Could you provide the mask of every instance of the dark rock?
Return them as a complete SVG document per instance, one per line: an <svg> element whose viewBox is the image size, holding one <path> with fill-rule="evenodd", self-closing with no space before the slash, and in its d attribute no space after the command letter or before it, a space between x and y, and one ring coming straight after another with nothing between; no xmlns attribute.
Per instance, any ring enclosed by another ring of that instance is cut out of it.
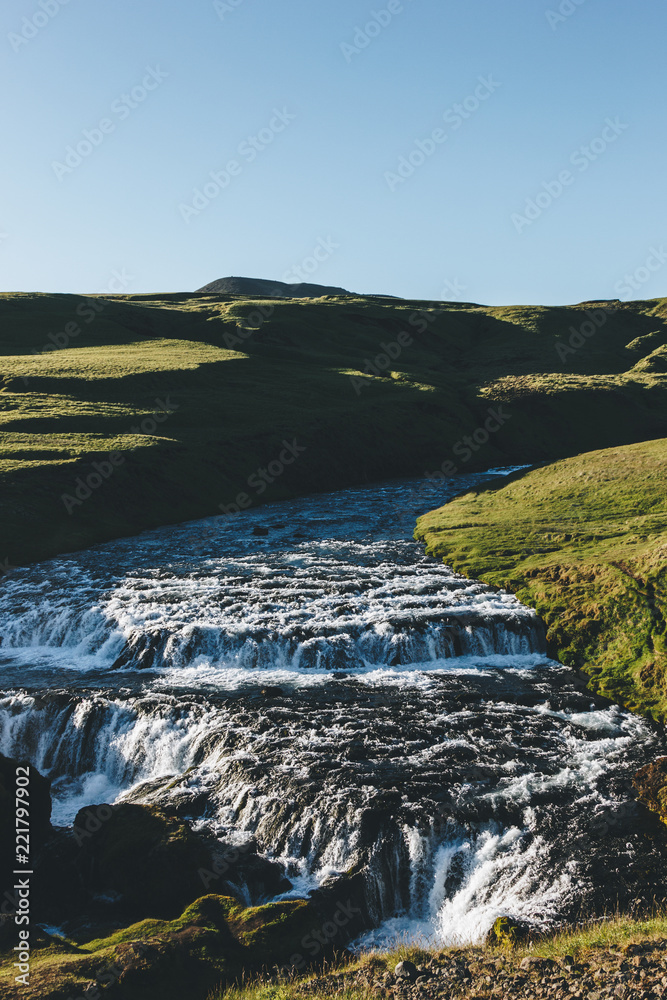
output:
<svg viewBox="0 0 667 1000"><path fill-rule="evenodd" d="M88 893L120 899L124 907L132 917L174 916L202 893L202 884L199 872L211 864L211 851L204 841L193 832L185 822L168 816L157 807L129 804L89 806L77 814L74 825L74 837L79 846L75 867Z"/></svg>
<svg viewBox="0 0 667 1000"><path fill-rule="evenodd" d="M40 853L35 877L32 884L31 903L37 920L58 926L69 919L74 914L85 914L84 921L89 918L90 897L86 890L82 873L76 862L80 859L80 846L71 830L62 829L55 832Z"/></svg>
<svg viewBox="0 0 667 1000"><path fill-rule="evenodd" d="M534 956L527 956L522 959L519 967L523 970L532 971L545 970L550 968L555 964L552 960L541 958Z"/></svg>
<svg viewBox="0 0 667 1000"><path fill-rule="evenodd" d="M13 948L17 941L17 927L14 918L14 912L6 914L0 914L0 952Z"/></svg>
<svg viewBox="0 0 667 1000"><path fill-rule="evenodd" d="M246 904L249 900L253 905L264 903L278 895L292 889L292 884L285 876L283 866L258 854L258 846L253 840L241 845L227 844L216 842L212 849L212 865L210 871L200 870L200 876L204 891L214 891L219 894L231 896Z"/></svg>
<svg viewBox="0 0 667 1000"><path fill-rule="evenodd" d="M268 528L257 525L253 527L252 534L255 536L268 536L270 532Z"/></svg>
<svg viewBox="0 0 667 1000"><path fill-rule="evenodd" d="M241 905L260 904L292 888L281 865L259 855L257 842L234 845L194 833L185 821L166 814L156 806L123 803L115 806L103 805L86 807L77 814L73 829L57 831L40 854L40 876L34 883L35 918L47 923L66 926L68 933L76 935L86 928L99 936L112 928L150 917L172 918L204 893L215 893L236 899Z"/></svg>
<svg viewBox="0 0 667 1000"><path fill-rule="evenodd" d="M275 698L280 697L284 695L283 689L277 686L270 686L270 685L261 689L261 695L266 698Z"/></svg>
<svg viewBox="0 0 667 1000"><path fill-rule="evenodd" d="M410 961L401 961L394 967L394 974L398 980L407 980L412 982L416 980L418 976L418 971L416 966Z"/></svg>

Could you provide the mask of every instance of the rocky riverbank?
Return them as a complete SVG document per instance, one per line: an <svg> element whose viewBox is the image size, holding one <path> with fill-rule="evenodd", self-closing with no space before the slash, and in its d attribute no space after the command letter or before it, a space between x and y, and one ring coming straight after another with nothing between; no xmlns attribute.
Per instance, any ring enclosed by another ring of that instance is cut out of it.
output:
<svg viewBox="0 0 667 1000"><path fill-rule="evenodd" d="M345 997L349 1000L364 1000L377 997L392 1000L446 1000L452 996L466 1000L515 997L537 1000L544 998L569 998L595 1000L661 997L667 994L667 937L658 935L649 938L615 942L607 946L579 947L573 955L563 950L572 944L565 939L552 939L550 957L534 953L500 953L488 948L464 949L432 954L413 954L414 961L399 959L400 955L376 956L359 963L283 987L281 994L287 1000ZM275 994L268 983L226 994L230 1000L263 1000Z"/></svg>

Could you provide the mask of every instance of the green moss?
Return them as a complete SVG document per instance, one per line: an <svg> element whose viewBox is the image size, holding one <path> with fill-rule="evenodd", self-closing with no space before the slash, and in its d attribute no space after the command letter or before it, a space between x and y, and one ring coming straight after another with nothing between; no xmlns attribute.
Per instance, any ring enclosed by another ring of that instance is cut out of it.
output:
<svg viewBox="0 0 667 1000"><path fill-rule="evenodd" d="M526 928L512 918L507 916L503 916L496 919L489 933L489 942L500 947L511 948L515 948L519 943L527 938Z"/></svg>
<svg viewBox="0 0 667 1000"><path fill-rule="evenodd" d="M190 905L174 920L149 919L141 921L108 936L79 945L68 942L33 948L31 962L31 995L38 999L56 996L55 990L81 992L82 985L94 980L102 981L113 970L124 1000L154 995L176 1000L185 995L202 998L220 981L231 983L247 973L273 972L292 963L296 955L300 958L301 939L322 919L307 900L295 900L244 909L231 897L208 895ZM0 957L0 989L13 978L13 956L9 952ZM320 958L330 957L331 949L323 949ZM305 968L307 958L299 964Z"/></svg>
<svg viewBox="0 0 667 1000"><path fill-rule="evenodd" d="M232 923L235 933L241 942L254 953L264 955L267 964L288 963L291 956L300 950L302 940L313 927L313 910L306 900L295 900L267 904L244 909Z"/></svg>
<svg viewBox="0 0 667 1000"><path fill-rule="evenodd" d="M588 672L592 689L633 709L663 720L667 717L667 661L666 638L667 596L667 439L579 455L519 476L505 486L468 494L418 520L416 537L424 541L429 553L445 560L461 573L515 592L520 600L534 608L546 623L550 652L563 662Z"/></svg>

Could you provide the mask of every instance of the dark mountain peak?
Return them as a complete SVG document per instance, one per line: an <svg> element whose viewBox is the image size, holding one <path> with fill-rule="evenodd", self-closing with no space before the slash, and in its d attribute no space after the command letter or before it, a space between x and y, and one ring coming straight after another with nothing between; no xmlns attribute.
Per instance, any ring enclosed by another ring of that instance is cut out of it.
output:
<svg viewBox="0 0 667 1000"><path fill-rule="evenodd" d="M349 295L353 294L343 288L306 283L289 284L284 282L244 277L227 277L211 282L196 291L200 293L242 295L252 297L313 298L328 295Z"/></svg>

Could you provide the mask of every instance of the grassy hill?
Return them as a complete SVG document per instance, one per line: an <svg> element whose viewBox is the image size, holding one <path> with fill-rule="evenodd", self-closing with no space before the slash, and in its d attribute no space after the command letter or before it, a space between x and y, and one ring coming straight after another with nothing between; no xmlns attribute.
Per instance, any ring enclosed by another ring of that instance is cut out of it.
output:
<svg viewBox="0 0 667 1000"><path fill-rule="evenodd" d="M553 654L590 674L592 687L610 698L664 721L667 715L667 441L663 439L580 455L522 475L501 488L469 493L419 519L415 536L425 541L428 551L463 573L515 592L521 601L535 608L545 621Z"/></svg>
<svg viewBox="0 0 667 1000"><path fill-rule="evenodd" d="M0 299L0 569L153 527L291 496L399 475L450 474L506 463L530 462L667 435L667 300L627 303L587 303L567 308L505 307L332 296L314 300L250 299L232 295L80 296L6 293Z"/></svg>

